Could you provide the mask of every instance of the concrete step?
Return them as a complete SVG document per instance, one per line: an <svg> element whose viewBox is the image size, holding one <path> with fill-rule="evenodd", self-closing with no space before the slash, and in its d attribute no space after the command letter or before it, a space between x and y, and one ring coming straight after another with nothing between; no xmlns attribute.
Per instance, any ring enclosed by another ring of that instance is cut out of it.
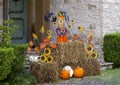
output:
<svg viewBox="0 0 120 85"><path fill-rule="evenodd" d="M101 66L100 70L101 68L101 70L112 69L113 65L112 67L113 63L109 62L105 62L100 64Z"/></svg>

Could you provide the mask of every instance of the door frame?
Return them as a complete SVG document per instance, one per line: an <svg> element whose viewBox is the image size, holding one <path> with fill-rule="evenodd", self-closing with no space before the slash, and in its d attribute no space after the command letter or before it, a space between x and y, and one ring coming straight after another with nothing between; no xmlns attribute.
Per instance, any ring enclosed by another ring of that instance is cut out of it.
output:
<svg viewBox="0 0 120 85"><path fill-rule="evenodd" d="M30 42L28 41L32 40L32 30L31 30L33 26L32 19L33 19L32 12L31 8L32 10L32 4L31 6L32 2L32 1L36 1L35 4L36 2L35 9L35 16L34 17L36 18L35 22L35 26L36 30L35 30L38 35L38 41L37 42L38 44L42 42L42 37L41 36L45 37L44 36L46 35L42 35L40 32L39 34L40 26L41 28L43 24L45 28L46 29L44 30L49 29L50 25L50 23L49 22L45 22L44 17L44 15L45 13L50 11L50 0L28 0L28 30L27 41ZM5 20L9 19L9 0L3 0L3 20Z"/></svg>

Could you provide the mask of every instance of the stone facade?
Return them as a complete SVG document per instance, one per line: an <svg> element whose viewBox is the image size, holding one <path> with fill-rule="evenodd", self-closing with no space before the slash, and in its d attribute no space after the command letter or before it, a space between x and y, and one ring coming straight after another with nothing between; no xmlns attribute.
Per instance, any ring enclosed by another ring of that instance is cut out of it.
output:
<svg viewBox="0 0 120 85"><path fill-rule="evenodd" d="M103 36L108 33L116 32L120 32L120 0L104 0L103 7Z"/></svg>
<svg viewBox="0 0 120 85"><path fill-rule="evenodd" d="M2 25L3 21L3 0L0 0L0 25Z"/></svg>
<svg viewBox="0 0 120 85"><path fill-rule="evenodd" d="M103 62L104 62L102 47L103 49L103 38L105 34L113 32L119 32L120 30L120 0L51 0L50 11L55 13L55 14L60 11L66 11L69 16L71 19L74 18L75 22L73 27L74 33L78 34L81 38L83 40L86 42L87 38L87 36L92 30L93 34L93 42L92 42L95 47L95 50L98 52L99 56L98 61ZM83 33L78 32L77 28L79 25L83 26L85 30Z"/></svg>

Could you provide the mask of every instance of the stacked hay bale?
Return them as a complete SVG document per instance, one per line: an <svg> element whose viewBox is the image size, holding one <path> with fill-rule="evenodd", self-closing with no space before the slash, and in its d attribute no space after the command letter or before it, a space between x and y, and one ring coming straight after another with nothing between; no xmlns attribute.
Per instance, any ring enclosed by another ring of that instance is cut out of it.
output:
<svg viewBox="0 0 120 85"><path fill-rule="evenodd" d="M85 72L85 76L94 75L100 74L100 66L97 60L93 58L88 58L85 51L84 44L84 43L77 40L73 41L70 40L66 43L62 43L57 45L57 48L53 51L54 53L54 62L52 63L31 63L30 68L31 66L30 70L32 74L36 76L39 82L39 83L52 82L53 82L59 79L59 74L60 70L62 70L64 66L68 65L72 67L73 69L77 67L78 66L83 68Z"/></svg>
<svg viewBox="0 0 120 85"><path fill-rule="evenodd" d="M100 74L100 66L97 60L93 58L88 58L85 51L84 43L81 42L77 40L73 41L69 40L71 41L66 42L68 43L59 44L57 48L58 52L58 53L55 58L56 58L56 60L59 64L60 71L64 66L68 65L72 67L73 69L78 66L83 68L85 72L85 76L94 75Z"/></svg>
<svg viewBox="0 0 120 85"><path fill-rule="evenodd" d="M33 75L37 78L39 83L48 83L57 81L59 78L59 72L58 63L55 62L50 64L48 63L31 63L30 66L30 70Z"/></svg>

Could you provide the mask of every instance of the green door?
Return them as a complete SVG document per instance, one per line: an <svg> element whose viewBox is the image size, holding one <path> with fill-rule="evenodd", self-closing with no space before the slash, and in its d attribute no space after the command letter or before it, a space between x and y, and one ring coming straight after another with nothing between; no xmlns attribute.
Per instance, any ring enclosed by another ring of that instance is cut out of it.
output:
<svg viewBox="0 0 120 85"><path fill-rule="evenodd" d="M13 25L14 24L15 24L19 27L14 33L12 37L12 43L18 44L22 44L27 42L28 34L28 0L9 0L9 17L13 19L14 21Z"/></svg>

